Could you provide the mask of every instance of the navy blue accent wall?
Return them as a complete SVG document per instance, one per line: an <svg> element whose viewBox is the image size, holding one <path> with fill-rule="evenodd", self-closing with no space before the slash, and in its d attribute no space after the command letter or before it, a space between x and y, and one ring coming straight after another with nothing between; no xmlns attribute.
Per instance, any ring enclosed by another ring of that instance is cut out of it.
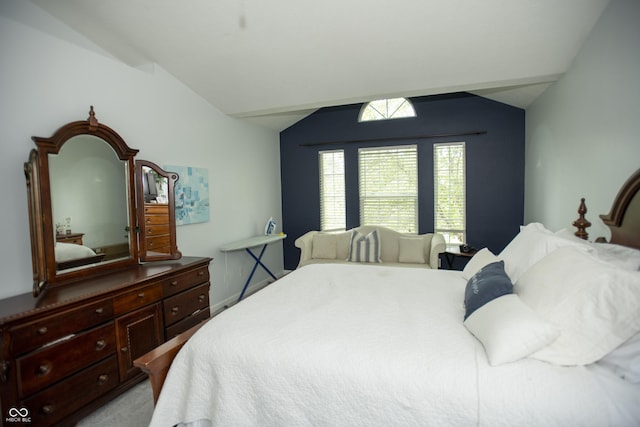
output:
<svg viewBox="0 0 640 427"><path fill-rule="evenodd" d="M299 260L299 250L294 245L294 240L308 231L320 229L319 185L319 151L344 148L346 166L347 228L359 227L359 215L357 151L361 147L417 144L419 169L419 233L433 232L433 143L465 141L466 146L467 202L467 243L479 248L487 247L497 254L514 237L523 221L524 203L525 112L521 109L466 93L411 98L418 117L358 123L358 117L362 104L323 108L281 132L280 139L283 227L288 236L284 243L284 269L295 269ZM461 133L474 131L487 132L479 135L444 137L429 139L393 139L425 135ZM389 140L349 143L339 141L375 139L388 138ZM331 141L331 145L313 146L302 145Z"/></svg>

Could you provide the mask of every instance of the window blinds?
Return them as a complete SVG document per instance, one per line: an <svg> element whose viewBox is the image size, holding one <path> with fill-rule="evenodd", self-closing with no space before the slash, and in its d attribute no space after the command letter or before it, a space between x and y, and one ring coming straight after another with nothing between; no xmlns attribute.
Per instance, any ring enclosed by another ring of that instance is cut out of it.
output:
<svg viewBox="0 0 640 427"><path fill-rule="evenodd" d="M344 150L319 151L320 187L320 204L321 230L325 231L334 230L344 230L346 226L345 182Z"/></svg>
<svg viewBox="0 0 640 427"><path fill-rule="evenodd" d="M371 148L362 148L358 150L359 161L360 225L379 225L388 227L400 232L417 233L418 214L417 151L417 145Z"/></svg>
<svg viewBox="0 0 640 427"><path fill-rule="evenodd" d="M434 228L436 232L444 235L447 243L452 244L466 243L466 199L465 162L465 142L452 143L434 144L434 195L435 223Z"/></svg>

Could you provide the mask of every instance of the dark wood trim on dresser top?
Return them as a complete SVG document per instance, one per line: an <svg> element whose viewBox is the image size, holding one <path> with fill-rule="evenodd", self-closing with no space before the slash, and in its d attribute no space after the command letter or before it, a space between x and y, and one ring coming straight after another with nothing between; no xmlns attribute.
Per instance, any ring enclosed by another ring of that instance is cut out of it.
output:
<svg viewBox="0 0 640 427"><path fill-rule="evenodd" d="M72 424L145 378L144 374L133 365L133 360L201 321L209 318L209 266L211 258L183 257L177 260L144 264L83 280L60 287L51 287L37 299L29 293L0 300L0 394L2 409L0 425L17 425L7 422L9 408L27 409L33 425Z"/></svg>

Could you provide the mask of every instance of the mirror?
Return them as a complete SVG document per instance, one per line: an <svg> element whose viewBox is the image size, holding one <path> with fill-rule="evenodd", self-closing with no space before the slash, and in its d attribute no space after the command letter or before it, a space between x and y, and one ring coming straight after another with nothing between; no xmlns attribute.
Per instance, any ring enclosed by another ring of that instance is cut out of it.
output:
<svg viewBox="0 0 640 427"><path fill-rule="evenodd" d="M142 191L138 191L137 196L139 235L139 256L141 261L150 261L180 258L181 254L176 248L175 233L170 231L175 230L175 213L174 186L179 177L176 173L166 172L152 162L141 160L136 162L136 175L142 184Z"/></svg>
<svg viewBox="0 0 640 427"><path fill-rule="evenodd" d="M57 154L49 154L49 174L52 209L52 216L55 232L54 250L57 270L59 274L64 274L65 270L97 263L131 257L129 241L128 195L126 189L127 162L119 159L111 146L103 140L93 135L79 135L68 139Z"/></svg>
<svg viewBox="0 0 640 427"><path fill-rule="evenodd" d="M98 122L91 106L88 120L69 123L61 127L50 138L32 137L37 147L31 151L28 161L24 165L28 194L33 270L33 295L38 296L46 286L62 285L78 279L103 274L108 271L133 266L139 262L181 258L176 246L173 186L178 177L176 173L167 173L151 162L133 160L138 151L129 147L115 131ZM152 228L142 227L147 219L157 221ZM155 180L154 186L148 186L149 179ZM144 213L147 207L155 214Z"/></svg>

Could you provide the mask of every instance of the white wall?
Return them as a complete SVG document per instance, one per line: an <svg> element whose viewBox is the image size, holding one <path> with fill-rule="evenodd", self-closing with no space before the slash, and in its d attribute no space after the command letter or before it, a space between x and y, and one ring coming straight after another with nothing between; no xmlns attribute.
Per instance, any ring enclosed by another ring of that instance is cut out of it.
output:
<svg viewBox="0 0 640 427"><path fill-rule="evenodd" d="M568 227L579 216L576 212L581 197L585 197L588 209L587 218L594 224L588 231L592 238L609 235L598 215L608 213L617 191L631 174L640 167L640 24L640 3L636 0L612 0L577 55L567 73L544 93L526 112L526 161L525 222L540 221L553 230Z"/></svg>
<svg viewBox="0 0 640 427"><path fill-rule="evenodd" d="M0 298L31 291L31 262L25 178L22 169L29 152L34 146L30 138L34 135L48 137L60 126L67 122L86 119L90 105L94 105L98 120L117 131L130 146L140 150L137 157L158 163L208 168L210 191L210 222L183 226L177 228L178 246L184 255L215 257L212 267L212 306L221 303L239 293L253 263L247 255L241 252L224 255L216 248L228 242L262 233L265 221L272 215L281 223L279 140L277 132L226 116L158 66L148 65L143 70L130 67L92 48L90 43L30 3L3 0L0 11L0 181L4 183L0 228L3 245L0 267L3 277L0 287ZM281 272L283 265L281 245L272 245L265 254L265 262L275 272ZM257 273L255 282L267 278L266 274Z"/></svg>

